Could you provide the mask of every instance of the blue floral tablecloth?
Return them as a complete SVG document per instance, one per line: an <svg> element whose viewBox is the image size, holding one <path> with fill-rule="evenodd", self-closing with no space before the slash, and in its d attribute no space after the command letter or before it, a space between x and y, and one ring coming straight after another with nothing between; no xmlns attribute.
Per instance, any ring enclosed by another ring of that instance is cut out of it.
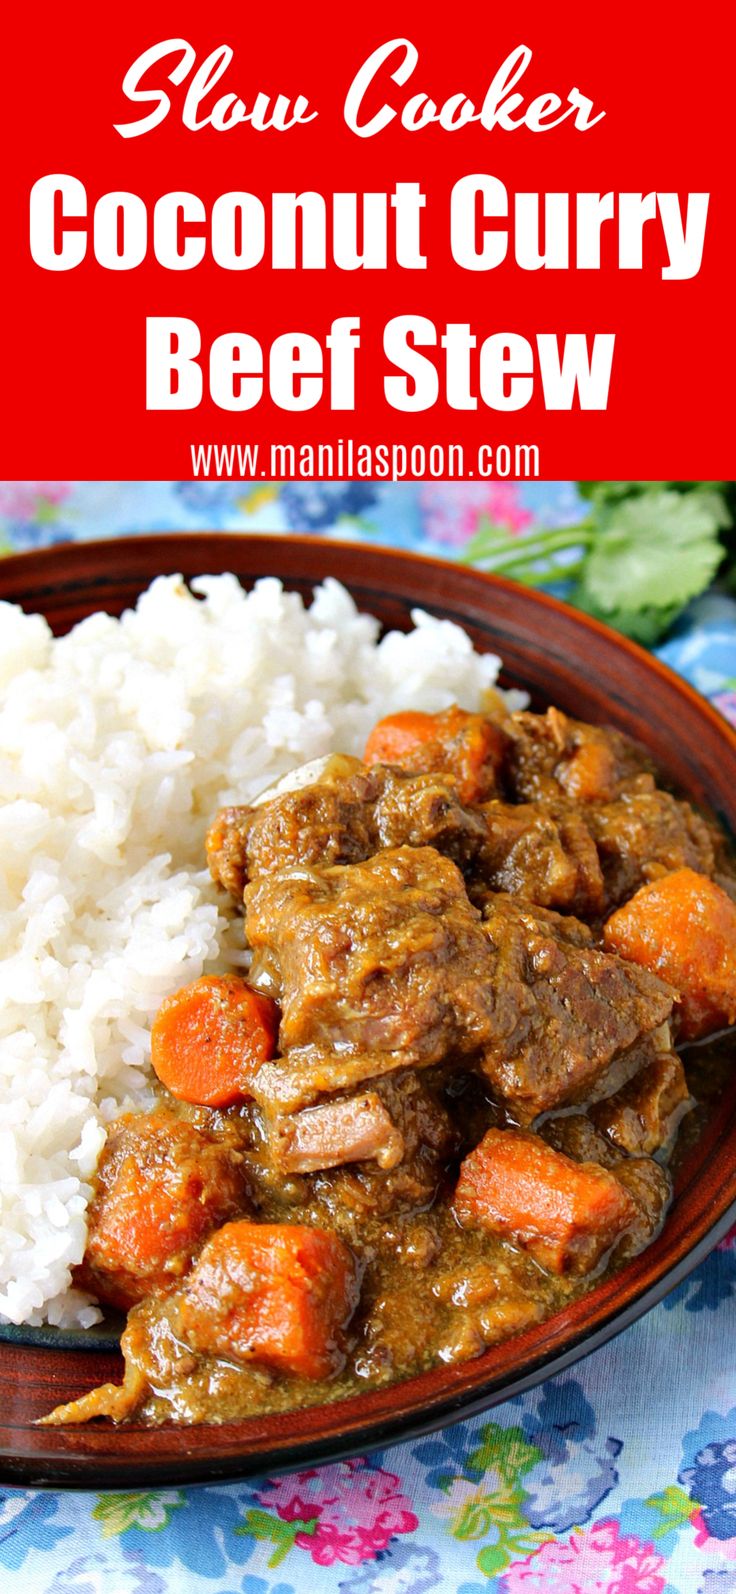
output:
<svg viewBox="0 0 736 1594"><path fill-rule="evenodd" d="M432 1437L363 1458L281 1478L238 1484L115 1495L0 1489L0 1567L22 1594L579 1594L736 1594L736 1230L682 1286L626 1333L566 1374L478 1418ZM573 484L286 484L244 488L241 484L0 482L0 544L5 552L56 542L157 530L307 530L316 535L362 537L453 557L471 536L483 514L523 535L528 525L570 523L580 511ZM659 652L736 724L736 603L712 594L696 603Z"/></svg>

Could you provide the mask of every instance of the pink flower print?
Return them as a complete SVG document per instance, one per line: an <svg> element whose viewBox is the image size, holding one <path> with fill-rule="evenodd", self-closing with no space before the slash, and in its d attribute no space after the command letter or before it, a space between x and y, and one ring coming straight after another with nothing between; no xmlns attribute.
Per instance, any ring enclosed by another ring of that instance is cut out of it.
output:
<svg viewBox="0 0 736 1594"><path fill-rule="evenodd" d="M426 535L432 541L443 544L461 546L475 534L481 517L487 516L494 524L507 527L511 534L518 535L533 521L533 515L523 505L517 485L509 482L497 483L467 483L429 484L420 490L419 501Z"/></svg>
<svg viewBox="0 0 736 1594"><path fill-rule="evenodd" d="M506 526L515 535L520 535L533 521L533 513L523 505L518 487L514 483L506 482L493 484L488 490L489 496L487 513L495 523Z"/></svg>
<svg viewBox="0 0 736 1594"><path fill-rule="evenodd" d="M612 1519L596 1523L581 1532L575 1532L568 1539L550 1541L521 1561L511 1563L499 1580L499 1594L662 1594L665 1584L663 1557L655 1551L652 1544L643 1542L634 1536L621 1537L618 1523Z"/></svg>
<svg viewBox="0 0 736 1594"><path fill-rule="evenodd" d="M387 1547L393 1535L413 1532L419 1525L408 1498L401 1493L398 1476L370 1464L364 1457L317 1469L313 1469L272 1481L258 1493L259 1504L275 1511L286 1522L317 1523L312 1532L300 1531L295 1536L294 1545L309 1552L314 1562L325 1567L338 1562L354 1566L374 1558Z"/></svg>
<svg viewBox="0 0 736 1594"><path fill-rule="evenodd" d="M72 484L67 482L23 481L2 481L0 485L0 514L12 519L24 521L36 519L40 505L58 505L71 495Z"/></svg>

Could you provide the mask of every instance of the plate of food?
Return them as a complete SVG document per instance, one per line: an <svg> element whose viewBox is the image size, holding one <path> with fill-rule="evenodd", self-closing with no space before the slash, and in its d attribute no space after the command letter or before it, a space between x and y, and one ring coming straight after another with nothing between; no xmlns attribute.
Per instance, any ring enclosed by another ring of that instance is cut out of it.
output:
<svg viewBox="0 0 736 1594"><path fill-rule="evenodd" d="M0 765L4 865L0 1197L0 1473L5 1480L133 1487L300 1467L402 1439L487 1407L566 1367L644 1313L718 1242L736 1216L736 739L726 723L685 683L633 644L549 597L464 568L387 549L294 537L155 536L20 555L0 564Z"/></svg>

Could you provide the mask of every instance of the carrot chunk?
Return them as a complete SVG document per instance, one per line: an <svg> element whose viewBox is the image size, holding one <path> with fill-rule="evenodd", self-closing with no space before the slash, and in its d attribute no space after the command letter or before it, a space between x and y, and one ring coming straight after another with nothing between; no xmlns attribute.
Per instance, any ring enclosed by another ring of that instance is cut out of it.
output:
<svg viewBox="0 0 736 1594"><path fill-rule="evenodd" d="M415 711L407 711L388 716L377 724L369 735L364 754L365 764L383 763L409 769L417 773L443 771L454 777L461 802L472 803L482 801L493 794L497 785L497 777L506 747L506 737L500 726L484 715L471 713L454 706L443 712L433 715Z"/></svg>
<svg viewBox="0 0 736 1594"><path fill-rule="evenodd" d="M683 1039L695 1039L736 1021L736 905L724 890L708 877L683 867L645 886L611 916L604 927L605 947L661 976L679 993L674 1013L679 1017L679 1033Z"/></svg>
<svg viewBox="0 0 736 1594"><path fill-rule="evenodd" d="M545 1269L556 1274L583 1274L592 1270L608 1250L636 1220L636 1205L614 1174L594 1163L578 1163L552 1148L534 1134L520 1131L491 1129L462 1164L454 1201L455 1214L463 1226L479 1227L529 1252Z"/></svg>
<svg viewBox="0 0 736 1594"><path fill-rule="evenodd" d="M326 1378L344 1363L339 1336L353 1314L358 1296L357 1268L351 1252L337 1235L305 1226L241 1221L227 1224L209 1239L186 1283L180 1315L181 1331L186 1342L200 1353L261 1362L277 1371L312 1379Z"/></svg>
<svg viewBox="0 0 736 1594"><path fill-rule="evenodd" d="M251 1094L250 1085L261 1064L274 1056L279 1019L278 1005L236 976L204 976L167 997L156 1015L151 1032L152 1065L158 1077L174 1096L189 1103L223 1108Z"/></svg>
<svg viewBox="0 0 736 1594"><path fill-rule="evenodd" d="M124 1311L154 1291L178 1285L206 1235L245 1207L245 1183L239 1157L233 1150L167 1113L124 1114L111 1129L98 1169L95 1195L90 1209L87 1247L83 1262L74 1280L106 1302Z"/></svg>
<svg viewBox="0 0 736 1594"><path fill-rule="evenodd" d="M419 753L423 745L436 743L439 735L438 716L418 711L404 711L389 716L378 722L369 735L365 749L364 762L369 765L380 763L400 765Z"/></svg>
<svg viewBox="0 0 736 1594"><path fill-rule="evenodd" d="M575 802L611 801L616 794L619 767L613 746L603 738L596 740L592 738L577 745L569 761L560 765L556 772L559 783Z"/></svg>

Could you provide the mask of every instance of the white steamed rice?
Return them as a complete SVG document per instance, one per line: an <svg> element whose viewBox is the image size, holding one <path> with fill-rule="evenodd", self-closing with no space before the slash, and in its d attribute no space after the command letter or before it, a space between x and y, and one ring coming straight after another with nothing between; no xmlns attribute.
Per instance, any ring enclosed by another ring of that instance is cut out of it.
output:
<svg viewBox="0 0 736 1594"><path fill-rule="evenodd" d="M195 599L179 577L160 577L120 621L99 612L56 641L42 618L0 603L0 1322L89 1326L101 1315L85 1296L70 1288L70 1268L83 1257L90 1184L109 1121L124 1107L149 1104L150 1021L164 995L203 972L242 961L237 925L228 918L203 866L203 838L209 819L222 802L245 802L297 765L335 750L359 753L374 721L397 708L440 709L455 701L474 709L497 677L499 659L476 654L462 629L415 611L411 634L389 633L379 642L377 621L358 612L347 592L331 578L318 588L309 611L275 579L263 579L248 596L230 574L194 580Z"/></svg>

